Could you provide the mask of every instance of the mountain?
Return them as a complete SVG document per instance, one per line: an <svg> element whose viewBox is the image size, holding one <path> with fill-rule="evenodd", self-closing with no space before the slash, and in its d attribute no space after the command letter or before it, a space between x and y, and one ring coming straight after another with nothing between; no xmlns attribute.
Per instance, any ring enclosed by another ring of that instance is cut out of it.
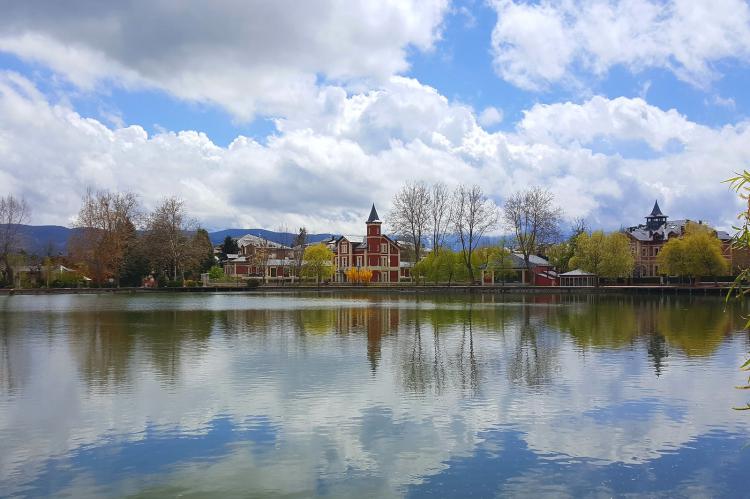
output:
<svg viewBox="0 0 750 499"><path fill-rule="evenodd" d="M23 248L28 254L45 255L49 254L54 255L65 254L67 250L68 240L77 229L62 226L48 225L39 226L27 225L21 225L21 231ZM209 238L213 244L221 244L227 235L238 238L247 234L253 234L281 244L290 244L296 234L271 231L264 229L226 229L221 231L209 232ZM333 234L312 234L308 236L308 242L316 242L329 238Z"/></svg>
<svg viewBox="0 0 750 499"><path fill-rule="evenodd" d="M265 229L227 229L209 233L210 240L215 245L221 244L225 240L226 236L230 236L234 238L239 238L245 235L250 234L261 237L280 244L291 245L296 235L297 234L291 233L270 231ZM330 238L334 234L324 233L319 234L308 234L307 238L308 242L318 242Z"/></svg>

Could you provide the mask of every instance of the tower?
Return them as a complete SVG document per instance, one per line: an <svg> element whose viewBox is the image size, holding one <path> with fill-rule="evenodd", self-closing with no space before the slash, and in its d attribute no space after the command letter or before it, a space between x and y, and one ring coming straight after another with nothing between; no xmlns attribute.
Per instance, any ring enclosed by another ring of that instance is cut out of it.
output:
<svg viewBox="0 0 750 499"><path fill-rule="evenodd" d="M667 222L667 216L662 213L659 207L657 199L650 215L646 217L646 228L653 231L657 230L663 225Z"/></svg>
<svg viewBox="0 0 750 499"><path fill-rule="evenodd" d="M382 223L379 217L373 202L370 214L366 222L367 230L367 235L368 239L372 236L381 236L381 225Z"/></svg>

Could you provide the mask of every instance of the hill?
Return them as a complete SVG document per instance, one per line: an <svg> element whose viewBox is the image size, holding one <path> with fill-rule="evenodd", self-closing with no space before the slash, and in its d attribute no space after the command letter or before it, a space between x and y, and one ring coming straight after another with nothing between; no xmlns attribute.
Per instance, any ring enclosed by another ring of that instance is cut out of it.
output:
<svg viewBox="0 0 750 499"><path fill-rule="evenodd" d="M39 226L29 225L22 225L20 230L23 240L23 248L28 254L45 255L49 254L54 255L65 254L67 250L68 240L77 229L53 225L43 225ZM259 235L259 236L281 244L290 244L296 234L271 231L264 229L227 229L208 233L212 244L221 244L227 235L237 238L247 234ZM308 236L308 241L315 242L329 238L332 234L312 234Z"/></svg>

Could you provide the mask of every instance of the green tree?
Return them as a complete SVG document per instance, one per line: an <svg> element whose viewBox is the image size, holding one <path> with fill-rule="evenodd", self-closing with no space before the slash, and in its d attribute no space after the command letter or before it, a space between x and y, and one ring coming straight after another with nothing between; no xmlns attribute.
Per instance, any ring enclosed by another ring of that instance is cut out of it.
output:
<svg viewBox="0 0 750 499"><path fill-rule="evenodd" d="M683 277L692 275L690 262L688 256L687 246L685 240L681 238L672 238L662 247L657 257L657 262L661 270L668 275Z"/></svg>
<svg viewBox="0 0 750 499"><path fill-rule="evenodd" d="M703 225L689 222L686 226L684 235L680 238L673 238L664 245L657 258L660 267L670 275L691 277L691 281L702 276L713 276L715 283L717 276L728 271L729 265L722 252L721 243L713 230Z"/></svg>
<svg viewBox="0 0 750 499"><path fill-rule="evenodd" d="M693 275L697 277L704 276L711 276L716 284L717 276L728 272L729 268L728 261L724 258L720 241L713 230L705 226L693 223L688 223L686 229L685 241L692 270Z"/></svg>
<svg viewBox="0 0 750 499"><path fill-rule="evenodd" d="M222 252L225 256L228 254L236 254L239 252L239 248L235 239L228 235L227 235L222 245Z"/></svg>
<svg viewBox="0 0 750 499"><path fill-rule="evenodd" d="M319 286L321 281L331 278L333 271L332 261L334 256L332 250L322 243L318 243L307 247L304 252L304 260L302 272L304 277L310 279L314 279Z"/></svg>
<svg viewBox="0 0 750 499"><path fill-rule="evenodd" d="M599 277L615 278L631 276L634 264L634 260L627 237L621 233L606 234L602 231L595 231L590 234L583 232L575 239L576 245L575 253L569 264L571 268L577 268L595 274L597 278L597 286Z"/></svg>
<svg viewBox="0 0 750 499"><path fill-rule="evenodd" d="M198 228L191 241L191 258L193 261L193 269L197 275L208 271L216 262L214 255L213 245L210 240L208 232L202 228Z"/></svg>
<svg viewBox="0 0 750 499"><path fill-rule="evenodd" d="M210 279L215 280L220 280L224 278L225 274L223 270L220 266L216 265L214 265L208 270L209 276Z"/></svg>

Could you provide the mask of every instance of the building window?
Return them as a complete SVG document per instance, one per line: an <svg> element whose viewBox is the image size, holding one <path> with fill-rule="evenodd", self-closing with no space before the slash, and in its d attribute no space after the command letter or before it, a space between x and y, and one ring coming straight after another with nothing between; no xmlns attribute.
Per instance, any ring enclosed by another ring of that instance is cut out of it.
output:
<svg viewBox="0 0 750 499"><path fill-rule="evenodd" d="M357 267L362 267L363 263L363 258L362 256L358 256L357 255L356 260Z"/></svg>
<svg viewBox="0 0 750 499"><path fill-rule="evenodd" d="M381 253L388 253L388 245L384 243L381 243Z"/></svg>
<svg viewBox="0 0 750 499"><path fill-rule="evenodd" d="M658 255L659 249L658 247L655 247L653 252L654 256Z"/></svg>
<svg viewBox="0 0 750 499"><path fill-rule="evenodd" d="M342 257L341 260L341 265L342 267L346 267L348 262L347 259L348 261L347 257Z"/></svg>
<svg viewBox="0 0 750 499"><path fill-rule="evenodd" d="M388 266L388 257L386 256L381 256L381 266L386 267Z"/></svg>
<svg viewBox="0 0 750 499"><path fill-rule="evenodd" d="M345 253L348 252L348 245L346 243L342 243L341 247L341 251Z"/></svg>
<svg viewBox="0 0 750 499"><path fill-rule="evenodd" d="M647 256L647 248L643 247L645 248L642 248L642 256L645 257Z"/></svg>

